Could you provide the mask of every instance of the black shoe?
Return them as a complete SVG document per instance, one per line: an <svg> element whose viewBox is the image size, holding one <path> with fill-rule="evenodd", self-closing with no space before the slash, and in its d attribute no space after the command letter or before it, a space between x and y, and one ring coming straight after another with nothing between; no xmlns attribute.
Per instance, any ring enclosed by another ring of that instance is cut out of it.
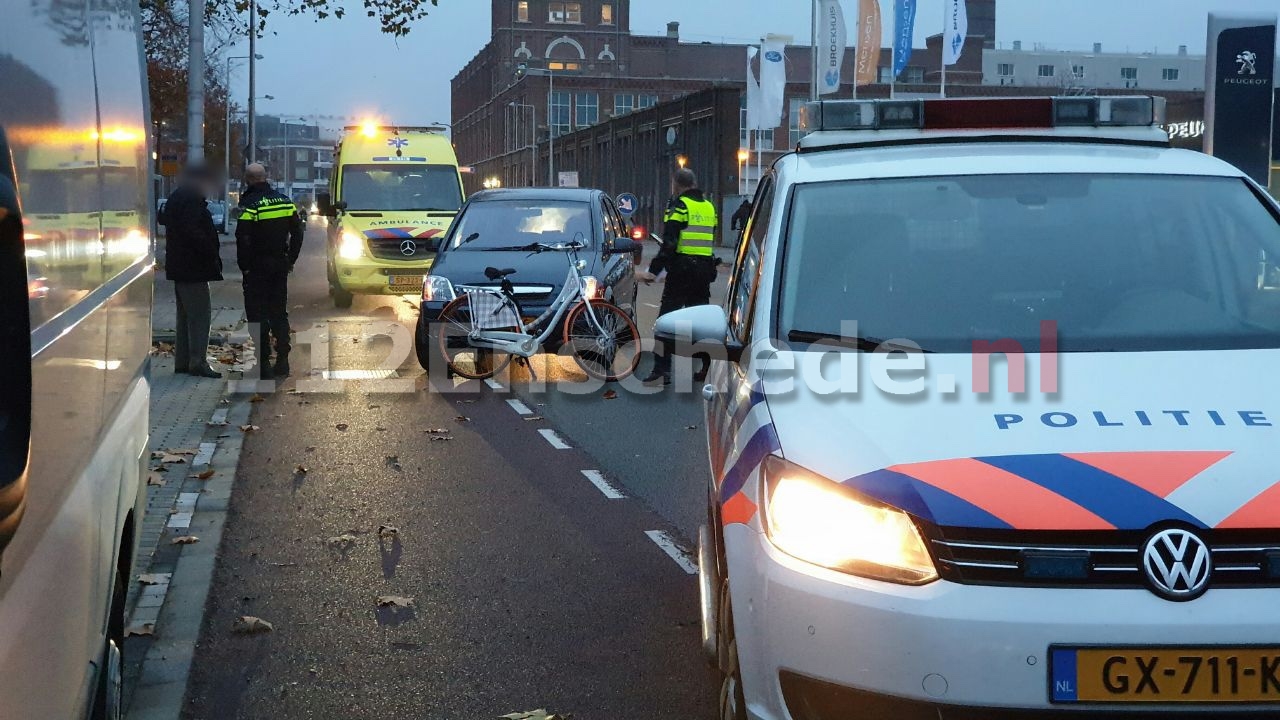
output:
<svg viewBox="0 0 1280 720"><path fill-rule="evenodd" d="M223 379L223 375L220 373L207 366L200 366L189 371L189 374L194 377Z"/></svg>
<svg viewBox="0 0 1280 720"><path fill-rule="evenodd" d="M277 360L272 371L272 375L277 378L286 378L290 376L291 372L288 360Z"/></svg>
<svg viewBox="0 0 1280 720"><path fill-rule="evenodd" d="M179 375L186 374L190 373L189 369L185 367L174 367L174 373Z"/></svg>
<svg viewBox="0 0 1280 720"><path fill-rule="evenodd" d="M671 378L668 374L657 371L653 371L652 373L642 380L642 384L650 386L658 386L656 385L669 386L671 383Z"/></svg>

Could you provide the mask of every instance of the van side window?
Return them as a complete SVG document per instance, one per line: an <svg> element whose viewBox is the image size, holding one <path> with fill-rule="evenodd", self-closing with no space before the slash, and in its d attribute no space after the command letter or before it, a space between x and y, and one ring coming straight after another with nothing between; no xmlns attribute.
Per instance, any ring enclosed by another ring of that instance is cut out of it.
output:
<svg viewBox="0 0 1280 720"><path fill-rule="evenodd" d="M745 343L749 341L750 327L759 281L764 240L767 234L773 209L775 184L772 177L767 177L758 192L753 205L754 210L747 226L729 296L728 312L730 330L736 340Z"/></svg>

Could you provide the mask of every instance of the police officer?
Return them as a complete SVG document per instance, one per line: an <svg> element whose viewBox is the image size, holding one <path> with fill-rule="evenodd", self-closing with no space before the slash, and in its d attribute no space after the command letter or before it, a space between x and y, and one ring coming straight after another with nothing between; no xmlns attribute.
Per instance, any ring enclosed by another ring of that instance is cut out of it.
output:
<svg viewBox="0 0 1280 720"><path fill-rule="evenodd" d="M242 272L247 322L259 324L256 352L261 379L289 376L290 331L287 307L287 279L300 254L304 233L297 209L291 201L268 184L264 165L253 163L246 168L245 182L246 188L240 199L241 213L236 230L238 265ZM274 366L269 364L272 337L274 338L276 358Z"/></svg>
<svg viewBox="0 0 1280 720"><path fill-rule="evenodd" d="M651 263L647 273L639 273L639 279L650 283L665 270L667 274L659 316L681 308L710 304L710 290L717 273L713 249L718 221L715 205L699 189L696 174L688 169L680 169L673 178L673 197L665 212L662 248ZM671 384L671 354L669 348L655 357L653 372L643 380L645 384ZM699 376L706 374L704 367Z"/></svg>

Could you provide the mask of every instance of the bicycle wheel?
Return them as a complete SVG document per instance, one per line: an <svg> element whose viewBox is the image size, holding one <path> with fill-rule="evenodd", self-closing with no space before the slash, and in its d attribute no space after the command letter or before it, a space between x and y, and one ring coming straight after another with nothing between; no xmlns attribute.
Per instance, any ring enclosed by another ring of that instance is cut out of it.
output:
<svg viewBox="0 0 1280 720"><path fill-rule="evenodd" d="M512 362L512 354L500 351L473 347L469 340L472 330L471 294L464 294L448 304L440 314L436 330L438 349L452 373L467 379L482 380L490 378L504 370ZM521 332L517 327L487 328L492 331Z"/></svg>
<svg viewBox="0 0 1280 720"><path fill-rule="evenodd" d="M637 327L630 317L620 308L607 302L597 301L589 304L581 302L571 310L565 322L564 335L564 344L570 348L575 361L581 369L593 378L610 382L623 379L635 372L640 356L640 337Z"/></svg>

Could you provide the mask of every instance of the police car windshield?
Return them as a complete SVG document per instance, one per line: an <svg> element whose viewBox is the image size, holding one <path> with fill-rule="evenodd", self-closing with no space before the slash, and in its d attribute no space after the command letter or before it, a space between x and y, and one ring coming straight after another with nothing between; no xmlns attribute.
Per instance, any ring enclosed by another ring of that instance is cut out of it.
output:
<svg viewBox="0 0 1280 720"><path fill-rule="evenodd" d="M800 344L815 336L905 338L932 352L969 353L977 341L1017 340L1026 348L1039 347L1042 330L1055 331L1061 351L1148 351L1280 347L1280 224L1261 199L1240 179L1184 176L1114 175L993 175L845 181L797 186L787 235L778 319L780 336Z"/></svg>
<svg viewBox="0 0 1280 720"><path fill-rule="evenodd" d="M520 248L536 243L570 242L580 234L586 238L592 238L591 206L584 202L553 202L534 200L496 200L472 203L455 224L448 249L486 250Z"/></svg>
<svg viewBox="0 0 1280 720"><path fill-rule="evenodd" d="M348 210L381 211L457 211L462 205L461 189L456 168L446 165L409 165L377 164L373 165L346 165L342 171L342 198Z"/></svg>

